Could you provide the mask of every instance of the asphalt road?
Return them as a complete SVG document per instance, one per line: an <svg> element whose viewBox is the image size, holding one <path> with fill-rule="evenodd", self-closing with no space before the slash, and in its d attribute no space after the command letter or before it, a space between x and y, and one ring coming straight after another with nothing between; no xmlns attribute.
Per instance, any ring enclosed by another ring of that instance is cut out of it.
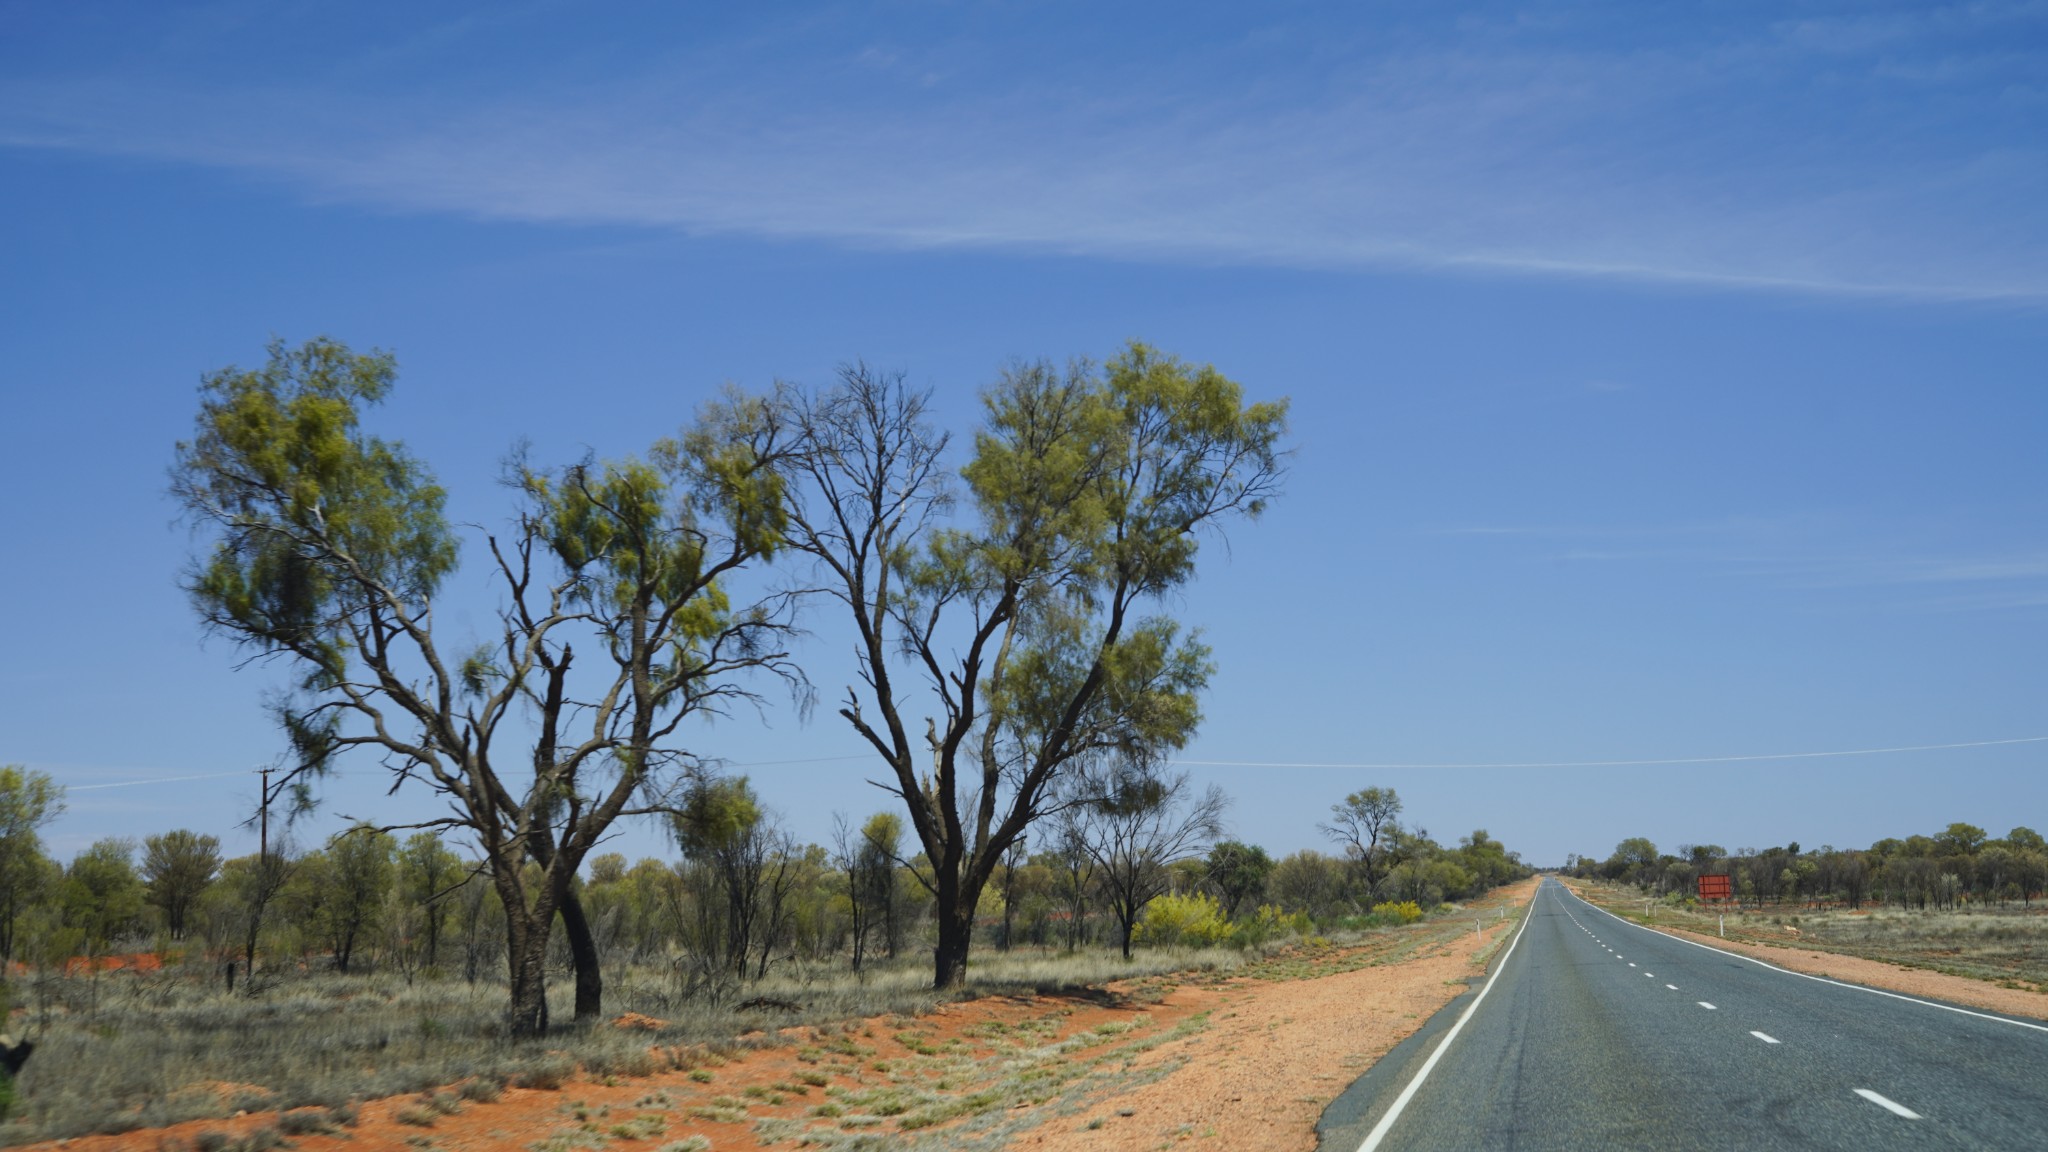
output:
<svg viewBox="0 0 2048 1152"><path fill-rule="evenodd" d="M1490 978L1437 1014L1422 1031L1382 1059L1327 1110L1319 1127L1324 1150L1663 1149L2048 1149L2048 1027L1795 974L1635 926L1596 909L1546 877L1509 949L1496 958Z"/></svg>

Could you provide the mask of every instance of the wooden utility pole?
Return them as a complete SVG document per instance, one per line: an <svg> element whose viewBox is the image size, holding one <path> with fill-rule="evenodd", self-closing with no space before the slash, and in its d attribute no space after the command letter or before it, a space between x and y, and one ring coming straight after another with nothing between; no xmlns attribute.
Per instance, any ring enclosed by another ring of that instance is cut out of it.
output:
<svg viewBox="0 0 2048 1152"><path fill-rule="evenodd" d="M279 769L274 765L270 765L255 770L262 775L260 813L260 860L268 860L268 811L272 798L270 783L271 774Z"/></svg>

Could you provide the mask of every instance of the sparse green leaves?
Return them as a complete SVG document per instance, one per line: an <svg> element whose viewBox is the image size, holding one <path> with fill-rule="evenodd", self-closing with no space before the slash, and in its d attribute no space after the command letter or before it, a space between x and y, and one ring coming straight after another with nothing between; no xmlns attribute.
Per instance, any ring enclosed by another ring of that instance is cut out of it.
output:
<svg viewBox="0 0 2048 1152"><path fill-rule="evenodd" d="M745 777L701 778L693 781L672 820L672 830L678 845L687 859L703 859L729 847L748 836L763 819L764 811Z"/></svg>
<svg viewBox="0 0 2048 1152"><path fill-rule="evenodd" d="M1081 361L1058 370L1042 362L1011 368L984 396L989 422L976 440L976 456L963 472L982 517L983 534L949 533L937 536L914 584L930 598L943 586L966 587L978 561L988 582L1014 596L1013 635L985 687L992 721L1029 748L1023 755L1053 762L1106 749L1140 761L1183 746L1200 720L1197 698L1211 671L1207 650L1163 616L1133 618L1136 601L1162 594L1192 578L1198 531L1233 513L1255 515L1278 483L1286 403L1244 405L1241 388L1210 366L1193 366L1135 342L1100 371Z"/></svg>
<svg viewBox="0 0 2048 1152"><path fill-rule="evenodd" d="M663 599L684 599L701 574L704 557L703 541L671 517L672 492L666 478L651 464L629 459L624 461L580 464L565 470L559 480L536 495L537 516L547 543L566 570L586 573L589 581L578 589L587 601L594 600L617 612Z"/></svg>
<svg viewBox="0 0 2048 1152"><path fill-rule="evenodd" d="M45 773L30 770L18 765L0 765L0 965L15 958L15 923L47 881L53 866L44 858L38 829L64 811L63 790Z"/></svg>
<svg viewBox="0 0 2048 1152"><path fill-rule="evenodd" d="M983 394L984 421L962 474L971 515L948 527L937 521L950 506L935 464L947 440L924 421L925 396L858 366L841 371L841 387L819 398L793 393L786 405L808 441L792 539L829 576L827 592L852 610L864 688L851 690L841 713L889 764L933 873L941 931L935 977L942 987L963 973L976 899L1003 853L1038 818L1067 766L1105 758L1146 765L1186 743L1199 720L1198 696L1211 674L1208 651L1164 616L1148 616L1139 601L1156 600L1192 579L1199 533L1237 515L1256 516L1279 484L1286 403L1244 404L1241 388L1220 374L1133 343L1109 364L1030 362L1008 368ZM923 675L942 712L918 725L890 665L901 654ZM924 748L912 743L919 726L929 733Z"/></svg>
<svg viewBox="0 0 2048 1152"><path fill-rule="evenodd" d="M1087 700L1067 734L1070 754L1111 753L1127 761L1150 762L1185 745L1200 723L1199 695L1213 672L1209 649L1195 636L1181 637L1178 624L1165 616L1143 619L1111 643L1102 643L1100 624L1073 611L1039 611L1024 625L1023 640L990 682L989 713L1030 756L1060 730L1077 698ZM1100 683L1091 693L1087 691L1091 677Z"/></svg>
<svg viewBox="0 0 2048 1152"><path fill-rule="evenodd" d="M983 520L981 556L995 573L1035 588L1061 588L1092 601L1108 584L1158 594L1191 578L1197 530L1232 512L1256 518L1278 486L1286 401L1245 405L1241 387L1209 366L1194 366L1135 342L1100 371L1083 361L1058 369L1043 361L1007 370L985 394L986 425L976 438L974 460L962 471ZM955 557L965 551L957 540L943 551Z"/></svg>
<svg viewBox="0 0 2048 1152"><path fill-rule="evenodd" d="M790 628L786 595L735 608L728 581L779 546L786 519L782 474L787 446L771 405L733 392L705 410L697 425L638 458L591 460L553 472L535 467L515 448L505 479L523 500L509 535L487 537L491 574L500 581L499 635L445 660L432 623L435 597L458 556L442 490L401 445L366 433L361 418L395 383L393 359L319 339L294 349L273 343L265 368L221 371L204 379L194 437L177 448L173 491L208 538L186 584L207 625L262 654L287 654L300 676L299 691L277 703L300 768L318 768L347 748L371 749L404 781L421 781L451 803L454 823L476 837L508 915L517 1032L545 1026L541 941L581 859L619 817L645 811L664 791L656 771L693 760L675 745L684 718L755 697L740 677L764 669L799 687L803 679L775 641ZM578 1014L595 1011L579 985ZM532 740L509 755L499 743ZM532 723L504 722L524 709Z"/></svg>
<svg viewBox="0 0 2048 1152"><path fill-rule="evenodd" d="M178 445L172 486L189 516L214 531L213 548L186 585L203 617L216 629L265 651L291 650L313 663L325 679L338 676L353 641L343 620L367 604L366 588L378 589L398 603L423 604L457 561L457 545L443 514L445 493L401 445L363 434L358 409L380 402L395 380L395 362L384 352L359 355L324 337L292 350L274 341L265 367L250 372L230 368L205 377L194 438Z"/></svg>

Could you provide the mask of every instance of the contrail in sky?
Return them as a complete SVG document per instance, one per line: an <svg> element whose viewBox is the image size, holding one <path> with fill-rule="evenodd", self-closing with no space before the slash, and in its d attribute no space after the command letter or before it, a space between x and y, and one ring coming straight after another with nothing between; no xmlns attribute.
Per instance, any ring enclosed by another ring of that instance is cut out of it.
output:
<svg viewBox="0 0 2048 1152"><path fill-rule="evenodd" d="M206 774L164 778L153 778L110 783L83 785L64 785L65 792L78 792L137 786L142 785L207 780L252 775L252 771L244 771Z"/></svg>

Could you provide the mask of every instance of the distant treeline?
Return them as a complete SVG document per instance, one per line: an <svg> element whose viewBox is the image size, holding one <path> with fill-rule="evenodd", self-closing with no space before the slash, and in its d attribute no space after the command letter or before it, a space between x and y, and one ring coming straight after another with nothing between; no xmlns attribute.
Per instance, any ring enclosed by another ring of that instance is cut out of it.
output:
<svg viewBox="0 0 2048 1152"><path fill-rule="evenodd" d="M0 959L50 973L87 971L112 957L142 953L213 965L220 980L313 968L499 983L506 975L504 908L484 869L428 830L401 837L369 827L349 828L311 851L274 843L270 852L223 859L217 837L184 829L133 840L102 839L63 864L44 856L34 829L59 803L62 792L41 774L0 767L0 805L17 819L0 823ZM1398 822L1399 802L1390 790L1368 790L1333 808L1339 819L1324 830L1344 848L1339 856L1305 849L1276 861L1259 847L1211 835L1221 798L1178 790L1148 797L1151 806L1122 811L1077 807L1047 822L1044 848L1013 852L995 875L976 935L999 948L1076 949L1095 946L1250 945L1284 933L1397 923L1531 874L1517 855L1479 829L1450 848ZM742 778L728 778L671 819L675 858L594 857L577 881L575 906L604 965L653 963L672 968L688 987L731 986L760 979L781 963L822 960L859 966L898 955L927 955L936 938L927 865L906 853L901 817L879 812L857 828L842 825L830 846L799 842L784 831ZM1368 794L1378 803L1378 833L1354 841L1344 818ZM550 946L550 969L564 977L579 967L559 923Z"/></svg>
<svg viewBox="0 0 2048 1152"><path fill-rule="evenodd" d="M1924 909L1955 909L1966 905L2007 904L2029 906L2048 889L2048 841L2028 826L2015 827L2000 839L1968 823L1952 823L1940 834L1881 839L1866 849L1839 849L1829 844L1809 851L1796 842L1778 848L1740 848L1732 853L1717 844L1679 845L1676 854L1661 853L1647 838L1624 839L1604 861L1591 856L1568 856L1566 871L1579 876L1630 882L1646 892L1661 895L1694 893L1699 875L1729 875L1738 898L1747 903L1799 903L1856 907L1872 903Z"/></svg>

